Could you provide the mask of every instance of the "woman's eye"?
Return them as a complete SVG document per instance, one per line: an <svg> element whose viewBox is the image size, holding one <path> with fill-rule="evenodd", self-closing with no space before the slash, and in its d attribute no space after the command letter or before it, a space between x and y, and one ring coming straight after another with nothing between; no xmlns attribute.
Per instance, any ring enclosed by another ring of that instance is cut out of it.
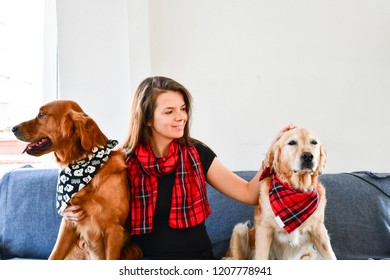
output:
<svg viewBox="0 0 390 280"><path fill-rule="evenodd" d="M291 140L292 141L288 142L288 145L293 146L297 145L297 142L295 140Z"/></svg>
<svg viewBox="0 0 390 280"><path fill-rule="evenodd" d="M317 145L319 143L315 140L312 140L310 143L313 145Z"/></svg>

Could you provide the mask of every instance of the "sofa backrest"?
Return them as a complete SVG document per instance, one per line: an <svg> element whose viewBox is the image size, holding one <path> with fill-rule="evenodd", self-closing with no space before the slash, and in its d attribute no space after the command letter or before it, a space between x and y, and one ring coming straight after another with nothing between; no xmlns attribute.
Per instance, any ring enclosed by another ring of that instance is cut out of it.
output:
<svg viewBox="0 0 390 280"><path fill-rule="evenodd" d="M244 204L226 196L207 184L207 190L210 206L212 213L206 221L206 227L212 243L214 256L219 259L225 256L227 251L233 228L237 223L247 222L248 221L253 222L254 206ZM236 174L248 181L249 181L256 175L256 171L237 171Z"/></svg>
<svg viewBox="0 0 390 280"><path fill-rule="evenodd" d="M319 178L326 188L327 204L325 215L325 224L331 238L332 247L338 259L373 259L390 258L390 174L374 174L367 172L353 172L355 173L325 174ZM7 173L0 178L0 259L18 258L47 259L50 254L56 239L61 219L55 208L55 198L58 169L21 168ZM220 193L207 184L210 205L212 214L206 221L206 226L212 242L215 256L219 259L225 255L233 228L237 223L249 221L253 222L253 215L254 207L236 201ZM257 171L236 171L238 175L248 181L252 179Z"/></svg>
<svg viewBox="0 0 390 280"><path fill-rule="evenodd" d="M355 172L351 173L325 174L319 177L326 189L327 204L325 214L325 224L331 239L332 247L338 259L375 259L390 258L390 174L376 174L369 172ZM227 197L216 191L208 185L208 191L212 214L206 221L206 225L214 246L214 254L219 258L225 255L228 246L232 229L236 223L249 221L253 223L253 206L245 205ZM237 174L248 181L255 177L256 171L238 171Z"/></svg>
<svg viewBox="0 0 390 280"><path fill-rule="evenodd" d="M365 172L359 172L335 174L324 174L320 178L326 189L327 204L325 212L325 224L328 230L331 240L331 244L338 259L375 259L390 258L390 174L377 174Z"/></svg>
<svg viewBox="0 0 390 280"><path fill-rule="evenodd" d="M5 174L0 179L0 254L3 259L16 258L47 259L51 252L56 240L60 222L62 217L56 213L55 200L58 171L57 169L39 169L26 167L14 170Z"/></svg>

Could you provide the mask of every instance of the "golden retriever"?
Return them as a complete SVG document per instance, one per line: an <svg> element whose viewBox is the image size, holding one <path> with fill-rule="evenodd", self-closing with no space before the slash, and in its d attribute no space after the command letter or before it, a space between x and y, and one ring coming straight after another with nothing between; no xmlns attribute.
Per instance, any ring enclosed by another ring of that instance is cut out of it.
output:
<svg viewBox="0 0 390 280"><path fill-rule="evenodd" d="M226 259L336 259L324 222L325 205L326 205L325 189L318 179L326 162L326 153L318 137L312 132L303 128L295 128L284 133L270 149L267 166L270 166L265 178L260 178L260 192L259 205L255 207L253 227L249 229L247 223L241 223L234 226Z"/></svg>
<svg viewBox="0 0 390 280"><path fill-rule="evenodd" d="M141 257L142 253L138 246L132 242L124 227L129 211L130 193L127 182L125 155L121 150L114 150L109 153L109 157L97 170L96 175L72 196L68 204L73 205L80 205L87 216L77 223L62 219L57 239L49 259L136 259ZM72 101L58 100L46 104L41 107L37 116L34 119L21 123L11 129L18 139L29 143L25 150L29 155L40 156L53 151L56 160L61 167L63 171L72 168L82 161L88 162L98 147L105 147L109 141L99 128L93 119L86 115L78 104Z"/></svg>

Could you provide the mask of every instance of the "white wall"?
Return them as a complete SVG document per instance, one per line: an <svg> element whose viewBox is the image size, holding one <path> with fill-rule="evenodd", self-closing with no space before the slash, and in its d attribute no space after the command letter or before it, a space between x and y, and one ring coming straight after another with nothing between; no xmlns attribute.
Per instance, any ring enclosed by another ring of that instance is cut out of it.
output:
<svg viewBox="0 0 390 280"><path fill-rule="evenodd" d="M328 165L325 172L365 170L388 172L387 160L390 156L389 104L387 94L390 90L390 2L377 0L266 1L256 0L153 0L146 1L128 0L66 0L57 0L60 72L60 88L62 97L79 100L90 115L95 117L106 133L121 140L127 131L131 92L139 81L150 74L169 76L184 84L193 94L195 105L191 135L207 143L218 155L225 165L233 170L257 169L274 136L286 124L292 122L317 132L328 151Z"/></svg>
<svg viewBox="0 0 390 280"><path fill-rule="evenodd" d="M129 57L127 0L57 0L58 40L59 72L59 93L62 99L71 99L77 101L83 107L84 111L94 118L109 138L123 140L128 127L129 111L131 104L131 95Z"/></svg>
<svg viewBox="0 0 390 280"><path fill-rule="evenodd" d="M183 83L192 93L196 102L192 133L212 147L226 165L232 169L257 169L269 145L279 129L289 122L312 129L320 136L328 151L328 164L325 172L336 172L360 170L389 171L387 160L390 156L390 112L389 108L390 76L390 1L336 0L309 1L209 0L184 1L178 0L150 0L151 55L152 75L168 75Z"/></svg>
<svg viewBox="0 0 390 280"><path fill-rule="evenodd" d="M149 6L148 1L128 0L128 23L129 45L130 72L131 88L135 89L140 82L150 75L151 71L150 52L149 18Z"/></svg>

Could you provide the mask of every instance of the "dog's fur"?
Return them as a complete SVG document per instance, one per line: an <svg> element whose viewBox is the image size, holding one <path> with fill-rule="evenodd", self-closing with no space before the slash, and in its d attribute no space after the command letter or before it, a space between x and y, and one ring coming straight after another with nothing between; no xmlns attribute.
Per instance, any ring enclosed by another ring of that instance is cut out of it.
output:
<svg viewBox="0 0 390 280"><path fill-rule="evenodd" d="M271 147L268 158L269 162L267 166L271 166L271 173L275 173L282 182L288 183L298 191L303 192L317 188L319 195L319 204L314 213L289 235L285 229L279 227L275 220L275 216L271 207L269 197L269 191L272 177L269 176L260 181L260 192L259 205L255 207L253 227L249 229L247 223L241 223L236 225L233 230L226 259L337 259L332 249L329 237L324 224L324 216L326 200L324 187L318 180L326 161L326 153L317 136L309 130L301 128L295 128L284 133L276 143ZM304 159L305 155L312 155L312 160Z"/></svg>
<svg viewBox="0 0 390 280"><path fill-rule="evenodd" d="M77 223L71 222L63 218L60 227L56 243L49 259L136 259L142 256L142 252L136 244L132 242L124 228L129 211L130 193L127 182L125 155L121 150L113 150L109 158L91 181L71 199L70 204L79 205L86 213L86 217ZM70 164L90 156L94 147L99 147L107 145L108 139L102 132L92 118L85 114L78 104L72 101L61 100L48 103L42 106L37 117L13 127L13 132L18 139L29 143L24 151L33 156L40 156L53 151L56 160L62 168Z"/></svg>

